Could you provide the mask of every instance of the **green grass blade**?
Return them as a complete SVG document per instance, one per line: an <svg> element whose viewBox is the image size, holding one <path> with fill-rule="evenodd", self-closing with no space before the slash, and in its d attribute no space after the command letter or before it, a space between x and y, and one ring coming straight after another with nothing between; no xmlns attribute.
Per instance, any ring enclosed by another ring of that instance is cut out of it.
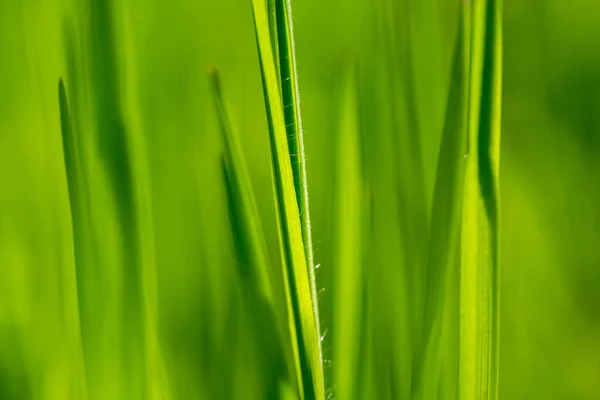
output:
<svg viewBox="0 0 600 400"><path fill-rule="evenodd" d="M92 294L88 289L89 284L93 281L90 272L93 250L93 245L89 238L88 228L90 225L89 200L85 186L85 175L81 164L80 153L80 146L75 131L68 100L67 92L63 80L59 79L58 88L59 106L62 141L64 162L66 174L73 240L73 245L75 260L75 268L80 330L83 358L84 376L91 371L87 367L90 361L90 352L93 345L90 341L90 335L94 328L89 313L94 311L93 298Z"/></svg>
<svg viewBox="0 0 600 400"><path fill-rule="evenodd" d="M269 131L271 152L271 162L273 170L277 213L283 265L283 273L286 284L286 291L289 314L290 333L296 345L294 350L298 377L301 384L299 390L301 398L324 398L323 375L320 351L320 338L317 331L317 322L318 316L314 307L311 292L299 210L294 185L294 180L286 131L279 79L272 47L267 8L263 0L252 0L253 11Z"/></svg>
<svg viewBox="0 0 600 400"><path fill-rule="evenodd" d="M501 1L489 0L484 2L472 2L471 27L471 52L467 151L462 228L462 247L460 304L460 356L459 371L461 399L496 399L498 387L499 295L498 213L499 203L499 164L502 47L501 36Z"/></svg>
<svg viewBox="0 0 600 400"><path fill-rule="evenodd" d="M435 43L425 39L434 33L424 26L434 27L436 23L426 22L428 18L435 20L435 8L426 0L414 3L385 0L383 10L385 49L386 83L389 87L387 96L391 105L392 141L397 153L394 170L396 176L397 200L400 211L399 226L402 231L402 250L406 259L404 269L409 283L407 288L410 301L409 307L412 320L410 324L412 340L416 342L420 336L420 323L425 285L425 270L429 216L428 211L430 194L427 183L432 180L425 168L424 158L427 140L438 133L438 113L435 106L438 95L429 82L436 81L439 62L433 62L436 53Z"/></svg>
<svg viewBox="0 0 600 400"><path fill-rule="evenodd" d="M279 67L280 79L285 123L297 202L300 214L303 239L311 287L311 293L315 315L318 315L318 306L314 256L312 242L307 181L306 164L300 104L300 95L298 87L298 76L296 63L291 4L290 0L275 0L276 26L276 37L278 41L276 55L276 63ZM320 336L320 322L317 318L316 323L317 335ZM322 354L321 348L319 343L319 353Z"/></svg>
<svg viewBox="0 0 600 400"><path fill-rule="evenodd" d="M276 317L271 279L265 239L252 186L241 146L233 128L223 96L218 71L214 68L210 73L214 102L223 141L223 172L234 247L242 285L244 297L248 304L255 329L254 338L262 353L263 369L268 370L264 396L270 398L277 395L282 385L288 387L288 383L280 380L285 377L286 370L294 370L290 352L286 353L282 344L285 323Z"/></svg>
<svg viewBox="0 0 600 400"><path fill-rule="evenodd" d="M278 39L277 20L277 5L276 5L279 0L266 0L268 9L269 20L269 24L271 36L271 43L273 47L273 52L275 59L275 65L277 70L277 74L280 75L281 73L280 64L279 49L278 45L279 41Z"/></svg>
<svg viewBox="0 0 600 400"><path fill-rule="evenodd" d="M251 185L250 178L239 142L233 130L223 98L219 76L217 70L213 69L210 73L213 95L224 147L223 166L228 200L231 204L230 213L236 253L241 260L241 277L246 282L250 282L269 303L273 302L266 246L255 199Z"/></svg>
<svg viewBox="0 0 600 400"><path fill-rule="evenodd" d="M89 81L95 139L94 146L99 158L100 165L106 175L107 193L115 203L104 210L113 210L105 215L116 223L116 233L120 240L120 248L113 248L116 258L103 260L101 267L116 266L120 280L119 299L114 308L119 334L109 347L117 353L118 361L114 376L117 385L128 399L145 399L151 396L148 385L148 369L152 368L147 350L149 341L146 294L143 240L140 225L143 217L140 206L140 197L135 159L132 155L136 150L124 100L126 91L122 86L122 69L117 37L119 10L117 2L106 0L88 2L85 7L90 16L87 35L89 50ZM100 210L100 203L94 206Z"/></svg>
<svg viewBox="0 0 600 400"><path fill-rule="evenodd" d="M462 17L458 26L449 91L447 99L445 120L438 159L431 217L423 316L423 335L419 358L420 367L417 367L416 397L425 399L434 398L440 389L446 399L452 396L440 388L440 374L448 374L453 372L441 370L443 353L459 343L451 343L445 348L442 343L451 333L445 325L447 314L453 314L454 308L458 306L457 299L453 298L453 288L457 287L458 277L454 270L454 264L458 251L461 214L461 203L463 186L466 142L467 81Z"/></svg>
<svg viewBox="0 0 600 400"><path fill-rule="evenodd" d="M84 182L80 175L78 151L77 148L77 139L74 133L65 85L62 79L59 79L58 89L59 99L59 107L61 128L63 151L64 160L67 179L67 183L71 213L80 215L81 211L81 197L86 196L81 187ZM73 224L79 225L79 218L73 217ZM79 231L78 228L73 227L74 231ZM76 238L80 234L74 234Z"/></svg>
<svg viewBox="0 0 600 400"><path fill-rule="evenodd" d="M296 391L286 383L282 383L280 386L279 390L279 394L278 398L281 400L296 400L298 399Z"/></svg>
<svg viewBox="0 0 600 400"><path fill-rule="evenodd" d="M361 348L360 332L363 325L363 258L364 222L363 211L365 203L363 199L363 183L360 148L360 136L357 118L357 96L354 74L348 74L344 89L341 124L336 141L337 160L336 177L337 187L335 192L337 209L335 236L337 240L334 265L336 276L334 291L335 327L334 347L336 396L341 399L359 398L361 377L359 373L360 368L359 364Z"/></svg>
<svg viewBox="0 0 600 400"><path fill-rule="evenodd" d="M410 398L414 347L414 296L413 271L419 271L410 255L405 235L406 217L407 204L402 201L402 196L415 188L405 188L399 177L402 159L411 151L406 147L399 147L397 139L405 126L397 124L406 120L397 114L406 115L399 93L402 86L397 73L392 73L389 59L390 41L394 36L384 17L378 13L371 19L365 19L366 24L358 39L364 40L358 59L358 69L359 109L361 128L364 176L369 195L369 221L368 260L365 266L368 270L368 287L367 294L369 330L366 336L372 339L370 351L372 355L372 398ZM403 172L410 173L410 168Z"/></svg>

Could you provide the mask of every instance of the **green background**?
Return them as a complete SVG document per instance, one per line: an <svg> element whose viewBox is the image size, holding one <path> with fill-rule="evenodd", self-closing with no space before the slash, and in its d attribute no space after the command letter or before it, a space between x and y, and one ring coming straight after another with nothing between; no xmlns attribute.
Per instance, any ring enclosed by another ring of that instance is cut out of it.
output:
<svg viewBox="0 0 600 400"><path fill-rule="evenodd" d="M250 0L155 1L113 1L114 58L123 116L135 138L131 149L141 169L136 179L141 195L146 254L155 264L156 331L161 356L157 387L171 398L252 398L260 392L266 360L249 333L253 317L245 312L239 277L233 265L219 160L221 146L207 76L210 65L219 67L233 122L242 142L274 266L279 264L266 120ZM600 399L600 51L600 3L590 0L504 1L504 44L501 167L501 296L500 397L504 399ZM77 92L93 98L94 87L87 45L88 8L85 1L0 0L0 399L52 399L81 398L84 394L70 213L60 131L57 85L59 75L75 81L67 56L68 37L75 41L77 82L92 82ZM313 236L320 296L321 326L329 331L323 342L327 371L336 366L332 357L335 275L332 269L334 245L334 132L339 127L340 79L349 64L387 55L378 47L384 0L294 0L293 6L296 48L305 137ZM415 88L423 121L422 140L426 191L432 191L459 1L403 1L412 4L408 28L398 27L398 40L417 49ZM104 387L100 398L124 398L117 357L109 351L118 340L118 304L123 301L121 273L112 255L120 251L114 219L115 208L94 143L88 108L81 106L77 116L88 144L90 194L94 206L93 224L98 236L100 266L96 283L105 296L98 311L101 324L98 375ZM362 84L386 86L383 76L374 73ZM387 311L383 293L373 306ZM335 388L328 377L327 388Z"/></svg>

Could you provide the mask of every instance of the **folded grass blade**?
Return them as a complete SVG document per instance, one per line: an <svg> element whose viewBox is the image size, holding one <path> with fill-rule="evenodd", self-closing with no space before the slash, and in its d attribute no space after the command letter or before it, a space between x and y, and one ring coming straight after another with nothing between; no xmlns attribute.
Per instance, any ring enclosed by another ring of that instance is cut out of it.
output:
<svg viewBox="0 0 600 400"><path fill-rule="evenodd" d="M280 80L273 51L267 6L264 0L252 0L255 27L269 130L271 155L282 256L284 281L286 281L286 291L289 314L290 333L295 344L294 349L298 379L301 383L299 390L300 398L324 398L323 375L320 348L320 339L317 327L318 316L311 291L311 284L302 231L302 226L294 182L294 178L286 130Z"/></svg>
<svg viewBox="0 0 600 400"><path fill-rule="evenodd" d="M501 0L473 1L468 11L465 6L465 12L470 14L471 55L470 72L467 148L462 227L462 240L460 290L460 351L459 374L461 399L496 399L498 386L499 298L499 264L498 239L499 185L498 180L499 164L502 48L501 35Z"/></svg>
<svg viewBox="0 0 600 400"><path fill-rule="evenodd" d="M280 77L281 92L285 123L297 202L299 210L308 271L314 312L318 316L318 306L314 256L312 242L306 168L306 164L300 104L300 93L298 87L298 76L296 64L291 5L290 0L269 0L270 4L274 2L275 13L274 24L272 19L270 25L272 37L278 40L274 45L276 60ZM320 319L316 319L317 335L321 336ZM318 353L322 354L320 348Z"/></svg>

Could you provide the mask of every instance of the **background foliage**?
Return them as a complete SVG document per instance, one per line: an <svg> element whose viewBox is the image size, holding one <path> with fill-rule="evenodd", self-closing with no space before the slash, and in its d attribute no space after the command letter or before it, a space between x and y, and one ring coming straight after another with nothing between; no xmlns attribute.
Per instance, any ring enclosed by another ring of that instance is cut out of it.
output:
<svg viewBox="0 0 600 400"><path fill-rule="evenodd" d="M260 398L268 382L272 359L249 303L235 259L221 167L221 134L207 75L211 64L219 67L233 125L241 142L265 236L273 278L281 279L267 128L251 5L249 0L157 1L0 0L0 398L85 399L80 323L86 318L76 285L87 284L95 300L85 306L93 327L94 379L98 379L98 398L130 398L143 369L149 392L157 398ZM356 332L367 354L360 364L361 398L406 398L412 345L404 302L420 296L409 291L416 276L400 274L403 257L418 261L427 242L421 219L430 212L460 1L294 0L294 21L315 257L325 360L326 388L336 394L337 345ZM600 22L600 4L591 0L505 1L503 16L504 50L502 137L500 162L501 212L500 398L508 399L591 399L600 397L600 132ZM57 83L59 75L66 79L74 125L81 134L86 162L90 255L96 264L83 283L76 279L71 215L62 147ZM127 264L128 222L138 227L140 247L138 277L146 299L143 330L129 329L126 304L133 305L131 279L120 266ZM361 303L336 301L341 264L356 262L359 257L366 296ZM365 205L349 205L342 199L355 193L357 148L366 155L361 166L377 180ZM132 157L130 170L121 167L117 140L96 135L101 126L117 127L125 125ZM340 237L339 232L364 226L363 219L340 222L340 211L371 210L375 234ZM401 142L390 148L397 121L415 124L401 131L419 132L421 151L416 154ZM359 144L340 145L340 135L357 130L358 123L368 126ZM341 330L337 317L363 309L353 331ZM402 176L397 178L390 167L400 154ZM406 189L421 184L425 203ZM402 238L399 220L407 221L410 238ZM284 313L285 303L278 301L275 313ZM138 210L132 221L128 206ZM136 199L131 207L124 192ZM284 299L283 288L272 296Z"/></svg>

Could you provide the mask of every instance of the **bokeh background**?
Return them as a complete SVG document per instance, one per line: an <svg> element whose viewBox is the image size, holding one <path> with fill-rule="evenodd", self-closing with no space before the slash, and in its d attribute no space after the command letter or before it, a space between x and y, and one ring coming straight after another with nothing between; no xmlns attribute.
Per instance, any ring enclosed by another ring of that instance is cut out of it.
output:
<svg viewBox="0 0 600 400"><path fill-rule="evenodd" d="M144 239L155 270L156 335L161 351L161 386L174 398L250 398L259 391L264 356L254 343L237 272L233 265L219 161L221 145L207 77L210 65L219 67L232 118L243 145L274 266L279 264L267 128L250 0L127 0L113 2L113 25L122 113L135 137L133 151L143 171L139 176L143 220L151 233ZM600 51L600 3L593 0L505 0L503 18L504 45L501 168L501 306L500 397L504 399L600 399ZM86 59L87 23L94 18L83 1L0 0L0 399L80 399L83 392L71 223L60 130L57 85L59 75L69 82L89 82L74 108L95 90ZM331 342L335 329L332 293L335 289L334 184L335 130L340 128L341 78L352 63L388 59L380 30L390 17L386 7L409 10L394 22L396 39L411 49L417 112L425 125L421 127L425 188L431 198L459 1L293 0L294 25L305 138L313 234L323 328L329 330L323 341L327 371L336 367ZM93 143L90 117L81 105L78 115L82 135L88 135L90 195L99 250L97 283L106 297L98 310L102 320L99 345L111 350L119 320L116 305L123 300L120 271L110 259L120 246L115 238L114 205ZM103 398L119 398L120 372L111 363L115 356L108 349L99 356L98 372L106 386ZM385 77L373 72L362 85L386 86ZM71 65L67 54L70 39L78 55ZM386 310L384 295L374 307ZM329 371L327 388L334 389Z"/></svg>

